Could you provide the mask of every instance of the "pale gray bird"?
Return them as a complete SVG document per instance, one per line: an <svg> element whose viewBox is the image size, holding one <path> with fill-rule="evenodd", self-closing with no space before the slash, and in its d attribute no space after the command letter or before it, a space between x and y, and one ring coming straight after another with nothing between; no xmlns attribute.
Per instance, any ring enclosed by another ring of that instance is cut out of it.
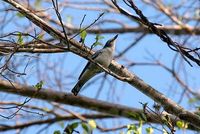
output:
<svg viewBox="0 0 200 134"><path fill-rule="evenodd" d="M93 54L91 58L96 62L100 63L100 64L106 68L109 66L113 58L115 50L115 41L118 36L119 35L117 35L112 38L113 39L108 40L103 48L97 51ZM97 74L103 72L103 71L99 66L94 64L95 63L89 62L87 64L80 75L77 83L71 91L75 96L76 96L84 84L90 79Z"/></svg>

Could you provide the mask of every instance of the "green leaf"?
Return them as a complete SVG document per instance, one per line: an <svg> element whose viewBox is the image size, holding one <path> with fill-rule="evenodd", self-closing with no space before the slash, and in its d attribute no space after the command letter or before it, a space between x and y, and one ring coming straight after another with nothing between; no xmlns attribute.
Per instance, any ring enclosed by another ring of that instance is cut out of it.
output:
<svg viewBox="0 0 200 134"><path fill-rule="evenodd" d="M137 129L136 125L132 124L128 124L130 125L127 125L127 129L130 130L136 130Z"/></svg>
<svg viewBox="0 0 200 134"><path fill-rule="evenodd" d="M127 125L128 130L127 133L128 134L133 134L131 133L138 134L142 134L142 124L141 122L138 128L136 125L132 124Z"/></svg>
<svg viewBox="0 0 200 134"><path fill-rule="evenodd" d="M188 127L188 123L186 123L183 121L177 121L176 124L178 128L183 129L187 129Z"/></svg>
<svg viewBox="0 0 200 134"><path fill-rule="evenodd" d="M23 45L24 40L23 42L23 40L22 33L18 32L17 37L18 37L17 42L19 45Z"/></svg>
<svg viewBox="0 0 200 134"><path fill-rule="evenodd" d="M167 3L168 8L172 8L173 7L173 3L172 2L168 2L170 3Z"/></svg>
<svg viewBox="0 0 200 134"><path fill-rule="evenodd" d="M104 37L98 34L97 34L95 38L96 40L97 41L98 41L104 38Z"/></svg>
<svg viewBox="0 0 200 134"><path fill-rule="evenodd" d="M38 40L42 40L44 36L44 34L39 34L37 37Z"/></svg>
<svg viewBox="0 0 200 134"><path fill-rule="evenodd" d="M127 127L127 129L131 129L135 127L135 125L133 124L128 124Z"/></svg>
<svg viewBox="0 0 200 134"><path fill-rule="evenodd" d="M17 11L16 16L20 18L26 17L24 15L19 12L18 13Z"/></svg>
<svg viewBox="0 0 200 134"><path fill-rule="evenodd" d="M92 44L91 48L93 48L97 46L98 45L102 45L100 46L104 45L99 41L104 38L104 37L98 34L97 34L95 38L95 42Z"/></svg>
<svg viewBox="0 0 200 134"><path fill-rule="evenodd" d="M177 18L181 21L183 21L183 17L181 16L180 16Z"/></svg>
<svg viewBox="0 0 200 134"><path fill-rule="evenodd" d="M121 130L119 134L126 134L122 131Z"/></svg>
<svg viewBox="0 0 200 134"><path fill-rule="evenodd" d="M190 98L188 101L189 104L195 103L199 100L196 98Z"/></svg>
<svg viewBox="0 0 200 134"><path fill-rule="evenodd" d="M50 109L46 107L42 109L45 111L48 112L50 111Z"/></svg>
<svg viewBox="0 0 200 134"><path fill-rule="evenodd" d="M85 133L89 133L90 129L89 131L89 128L86 123L81 123L82 128L87 132Z"/></svg>
<svg viewBox="0 0 200 134"><path fill-rule="evenodd" d="M98 45L102 45L102 43L100 43L100 39L101 41L104 37L98 34L97 34L95 38L95 41L94 46Z"/></svg>
<svg viewBox="0 0 200 134"><path fill-rule="evenodd" d="M143 113L141 113L141 119L145 121L146 122L147 122L147 118L145 114Z"/></svg>
<svg viewBox="0 0 200 134"><path fill-rule="evenodd" d="M66 18L67 25L68 24L72 24L73 17L71 15L67 15Z"/></svg>
<svg viewBox="0 0 200 134"><path fill-rule="evenodd" d="M44 83L45 82L41 81L39 82L35 85L33 86L38 90L40 90L42 87Z"/></svg>
<svg viewBox="0 0 200 134"><path fill-rule="evenodd" d="M86 30L81 30L80 33L81 31L80 36L83 44L85 41L85 37L86 39L87 34Z"/></svg>
<svg viewBox="0 0 200 134"><path fill-rule="evenodd" d="M77 128L79 123L77 122L73 123L68 125L67 126L64 130L64 132L68 133L66 134L71 134L75 128Z"/></svg>
<svg viewBox="0 0 200 134"><path fill-rule="evenodd" d="M80 122L76 122L71 124L71 128L74 129L78 127L79 123Z"/></svg>
<svg viewBox="0 0 200 134"><path fill-rule="evenodd" d="M141 120L140 119L139 126L137 129L138 134L142 134L142 131L143 121Z"/></svg>
<svg viewBox="0 0 200 134"><path fill-rule="evenodd" d="M152 127L150 127L146 128L146 130L147 134L153 134L154 130Z"/></svg>
<svg viewBox="0 0 200 134"><path fill-rule="evenodd" d="M62 129L63 127L64 129L64 123L65 122L61 121L59 123Z"/></svg>
<svg viewBox="0 0 200 134"><path fill-rule="evenodd" d="M34 2L35 7L37 7L37 8L41 6L41 4L42 0L35 0L35 4Z"/></svg>
<svg viewBox="0 0 200 134"><path fill-rule="evenodd" d="M93 120L89 120L88 123L92 129L95 129L97 126L95 121Z"/></svg>
<svg viewBox="0 0 200 134"><path fill-rule="evenodd" d="M103 45L103 44L99 42L95 42L92 46L92 48L97 46L98 45Z"/></svg>
<svg viewBox="0 0 200 134"><path fill-rule="evenodd" d="M127 134L132 134L133 132L133 130L129 130L128 129Z"/></svg>
<svg viewBox="0 0 200 134"><path fill-rule="evenodd" d="M62 133L58 130L55 130L53 134L60 134Z"/></svg>

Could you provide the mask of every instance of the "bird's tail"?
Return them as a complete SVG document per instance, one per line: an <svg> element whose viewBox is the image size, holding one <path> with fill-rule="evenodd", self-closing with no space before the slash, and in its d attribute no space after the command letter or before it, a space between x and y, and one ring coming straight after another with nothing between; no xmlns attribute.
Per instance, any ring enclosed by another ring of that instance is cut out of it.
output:
<svg viewBox="0 0 200 134"><path fill-rule="evenodd" d="M80 81L78 82L77 83L73 88L71 91L76 97L77 95L84 84L83 85Z"/></svg>

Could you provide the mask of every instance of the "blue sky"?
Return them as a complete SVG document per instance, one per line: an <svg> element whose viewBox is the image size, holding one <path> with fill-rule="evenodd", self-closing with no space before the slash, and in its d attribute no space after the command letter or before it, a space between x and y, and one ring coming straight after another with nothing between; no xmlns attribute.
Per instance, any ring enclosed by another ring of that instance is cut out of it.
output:
<svg viewBox="0 0 200 134"><path fill-rule="evenodd" d="M127 84L116 79L110 76L107 76L108 78L105 85L101 91L98 99L125 105L136 108L142 108L140 102L144 103L148 103L150 107L155 103L148 97L136 89ZM170 68L172 66L171 62L175 54L165 43L160 40L160 38L155 35L148 35L127 53L126 54L126 58L128 57L129 60L136 62L153 62L152 57L149 55L151 54L157 59ZM170 86L171 84L176 82L168 72L164 71L162 67L148 66L135 66L128 69L131 71L142 79L147 83L156 89L172 99L177 102L180 96L179 96L182 91L181 87L176 85ZM83 68L86 65L87 61L78 56L71 53L64 53L60 54L45 54L39 57L40 65L48 60L48 64L50 65L59 61L63 63L63 68L59 68L60 64L55 68L66 75L71 75L72 71L73 73L74 79L66 79L66 83L68 83L66 89L62 89L62 91L70 92ZM68 15L73 16L73 24L78 27L81 21L81 19L86 13L86 18L84 22L85 26L89 24L95 20L101 12L92 12L86 11L74 10L70 8L62 11L63 19L65 21ZM199 70L197 66L191 67L185 62L181 63L183 64L188 72L188 83L193 89L198 89L200 80L198 78L199 74ZM117 40L116 49L118 52L121 51L135 39L136 35L132 33L126 34L120 34ZM101 79L99 80L95 80L96 83L88 87L87 85L80 94L88 97L95 98L96 92L98 89ZM25 78L29 78L28 81L29 85L33 85L38 82L36 71L36 67L33 63L28 69L29 72ZM89 47L94 41L95 35L88 35L85 44ZM60 129L62 132L63 128L58 124L50 128L47 133L50 133L54 130ZM13 29L21 31L18 29L11 23L8 27L4 28L4 31L13 31ZM146 16L153 16L153 10L148 8L148 9L143 11ZM102 35L105 37L102 41L103 45L110 38L114 36L114 34L110 35ZM184 95L185 99L181 103L182 107L189 108L188 104L188 100ZM128 124L133 122L124 118L120 124ZM26 19L22 18L16 21L21 24L26 23ZM116 123L119 123L116 121L105 120L107 125ZM34 126L26 132L23 133L31 133L35 128ZM106 15L102 18L111 17L115 18L116 15ZM109 83L110 81L113 82L113 89L110 88ZM122 64L126 63L121 59L116 60ZM17 60L18 59L25 54L16 55ZM115 26L111 25L106 25L103 27L107 27L111 28ZM180 41L178 37L172 37L172 39ZM130 25L136 25L133 23L129 20L123 20L130 22ZM79 109L68 107L73 110L79 111ZM65 59L62 61L59 60L65 55ZM46 69L42 66L40 66L42 71ZM45 5L45 8L52 7L49 5ZM49 76L55 75L50 71ZM92 81L100 76L97 76L91 80ZM78 67L77 71L74 72L74 69ZM102 47L100 46L94 49L99 49ZM30 102L38 101L34 99ZM37 54L29 54L32 56ZM124 17L120 17L122 18L117 19L124 19ZM177 131L178 134L182 132ZM48 11L53 13L52 10ZM96 133L101 133L97 131ZM79 37L76 38L79 40ZM39 105L43 105L39 103Z"/></svg>

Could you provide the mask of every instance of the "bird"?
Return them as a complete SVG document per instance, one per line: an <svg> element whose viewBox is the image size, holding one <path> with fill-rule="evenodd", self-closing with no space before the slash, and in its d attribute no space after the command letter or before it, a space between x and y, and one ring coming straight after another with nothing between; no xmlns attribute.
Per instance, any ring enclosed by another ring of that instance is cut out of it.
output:
<svg viewBox="0 0 200 134"><path fill-rule="evenodd" d="M91 57L91 59L98 63L102 65L103 67L108 68L114 56L115 48L115 43L118 36L118 34L112 38L107 41L103 48L95 52ZM77 96L79 92L86 82L90 80L91 78L100 73L104 70L97 65L96 64L89 61L88 62L81 73L78 79L78 81L71 91L75 96Z"/></svg>

